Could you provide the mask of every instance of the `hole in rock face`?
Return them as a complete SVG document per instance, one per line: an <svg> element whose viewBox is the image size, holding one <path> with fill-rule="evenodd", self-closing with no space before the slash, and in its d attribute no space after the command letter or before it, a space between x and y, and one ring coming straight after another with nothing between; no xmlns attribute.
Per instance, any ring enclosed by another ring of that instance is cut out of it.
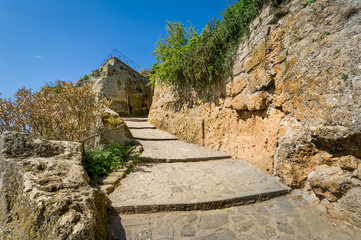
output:
<svg viewBox="0 0 361 240"><path fill-rule="evenodd" d="M259 91L264 91L272 95L275 93L275 85L273 81L270 85L262 87Z"/></svg>
<svg viewBox="0 0 361 240"><path fill-rule="evenodd" d="M333 139L332 140L318 137L319 136L313 136L312 138L312 142L316 145L318 149L325 151L335 156L335 157L339 157L347 155L353 155L359 158L361 158L361 133L357 133L345 138Z"/></svg>
<svg viewBox="0 0 361 240"><path fill-rule="evenodd" d="M247 119L251 119L257 117L264 119L268 117L267 110L268 109L264 109L264 110L255 111L243 110L236 110L237 114L239 119L246 121Z"/></svg>

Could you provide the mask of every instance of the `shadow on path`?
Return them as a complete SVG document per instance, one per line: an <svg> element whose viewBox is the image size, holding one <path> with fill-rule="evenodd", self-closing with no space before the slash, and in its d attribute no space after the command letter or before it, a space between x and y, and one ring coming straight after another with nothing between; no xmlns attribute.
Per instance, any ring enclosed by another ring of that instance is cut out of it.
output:
<svg viewBox="0 0 361 240"><path fill-rule="evenodd" d="M108 211L107 230L108 240L125 240L127 239L125 231L121 222L121 218L114 208L111 205L111 203L109 203Z"/></svg>

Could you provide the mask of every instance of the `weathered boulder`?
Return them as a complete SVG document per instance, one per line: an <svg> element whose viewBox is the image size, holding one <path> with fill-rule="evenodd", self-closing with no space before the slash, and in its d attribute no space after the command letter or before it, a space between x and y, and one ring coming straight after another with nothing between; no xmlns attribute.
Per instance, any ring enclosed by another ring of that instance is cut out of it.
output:
<svg viewBox="0 0 361 240"><path fill-rule="evenodd" d="M95 138L95 144L103 147L107 147L109 145L114 143L118 143L122 145L134 139L132 134L123 120L117 113L110 109L106 109L102 116L100 117L99 122L96 130L100 133L105 133L100 135Z"/></svg>
<svg viewBox="0 0 361 240"><path fill-rule="evenodd" d="M26 134L13 132L4 132L0 137L0 239L38 239L46 240L85 239L96 240L106 239L106 197L99 191L88 185L88 177L81 163L82 157L82 147L80 143L60 141L51 141L35 139Z"/></svg>
<svg viewBox="0 0 361 240"><path fill-rule="evenodd" d="M351 155L347 155L347 156L340 157L337 162L338 162L338 164L342 169L350 171L356 170L358 167L359 163L361 163L361 161L360 159L355 157Z"/></svg>
<svg viewBox="0 0 361 240"><path fill-rule="evenodd" d="M89 81L94 83L93 88L95 91L99 92L106 98L112 101L110 107L113 110L121 116L138 116L147 115L152 101L152 90L150 86L147 86L149 80L137 72L115 57L110 57L100 69L102 70L95 77L91 77Z"/></svg>
<svg viewBox="0 0 361 240"><path fill-rule="evenodd" d="M330 167L326 165L316 166L316 170L311 172L308 177L309 182L314 191L317 195L325 197L328 201L332 202L336 201L343 196L352 185L351 179L343 174L342 168L338 167Z"/></svg>

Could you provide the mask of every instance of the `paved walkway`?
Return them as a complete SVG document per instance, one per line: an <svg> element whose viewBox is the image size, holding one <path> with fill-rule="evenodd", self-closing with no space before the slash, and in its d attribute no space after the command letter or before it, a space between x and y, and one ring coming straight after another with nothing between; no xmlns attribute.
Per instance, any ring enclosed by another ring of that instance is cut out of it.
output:
<svg viewBox="0 0 361 240"><path fill-rule="evenodd" d="M238 239L257 240L261 239L302 240L346 240L350 239L357 240L361 239L361 231L348 223L339 220L331 219L328 214L320 211L314 206L305 201L301 196L292 196L288 195L264 202L243 206L230 207L230 208L206 211L161 212L163 213L119 215L114 211L111 212L109 218L109 240L117 240L121 239L136 240L206 240L234 240Z"/></svg>
<svg viewBox="0 0 361 240"><path fill-rule="evenodd" d="M140 164L130 175L121 181L121 186L108 196L113 206L119 213L135 213L165 211L186 210L199 210L223 208L228 206L249 204L258 201L266 200L273 197L286 194L289 190L285 186L277 182L275 178L265 174L255 167L248 163L237 160L219 160L214 161L183 163Z"/></svg>
<svg viewBox="0 0 361 240"><path fill-rule="evenodd" d="M119 186L108 196L111 203L108 222L109 240L127 239L131 240L135 239L139 240L152 239L158 240L175 239L191 240L268 239L361 239L361 232L345 222L330 219L327 214L319 211L313 205L308 203L300 196L285 195L290 190L273 177L263 173L257 168L248 163L238 160L232 160L228 154L211 150L177 140L170 140L168 134L154 128L146 122L147 118L127 118L125 120L134 136L142 143L144 150L141 156L142 163L137 166L134 171L121 181Z"/></svg>
<svg viewBox="0 0 361 240"><path fill-rule="evenodd" d="M221 152L212 151L206 148L193 144L186 143L181 141L149 141L140 140L140 142L143 146L144 150L140 158L143 162L182 162L199 161L203 161L221 159L229 159L231 156L228 154Z"/></svg>
<svg viewBox="0 0 361 240"><path fill-rule="evenodd" d="M177 140L178 138L166 132L156 129L150 124L147 122L147 118L142 117L138 118L123 118L135 138L143 145L144 151L139 158L142 162L178 162L201 161L220 159L227 159L231 157L229 154L221 152L212 151L209 149Z"/></svg>

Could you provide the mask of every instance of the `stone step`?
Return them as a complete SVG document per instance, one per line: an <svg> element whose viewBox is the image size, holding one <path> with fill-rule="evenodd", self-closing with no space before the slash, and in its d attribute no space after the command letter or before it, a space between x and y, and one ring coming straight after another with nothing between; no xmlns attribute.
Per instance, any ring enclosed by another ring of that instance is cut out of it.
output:
<svg viewBox="0 0 361 240"><path fill-rule="evenodd" d="M146 116L142 116L138 117L120 117L125 121L131 122L129 121L136 122L146 122L148 121L148 117Z"/></svg>
<svg viewBox="0 0 361 240"><path fill-rule="evenodd" d="M155 127L149 123L147 122L139 122L129 121L125 121L125 122L129 129L156 129L156 127Z"/></svg>
<svg viewBox="0 0 361 240"><path fill-rule="evenodd" d="M204 161L211 160L224 159L231 158L231 155L223 152L213 151L207 148L198 146L198 145L187 143L180 141L176 140L160 141L144 141L140 140L144 150L138 158L143 162L181 162Z"/></svg>
<svg viewBox="0 0 361 240"><path fill-rule="evenodd" d="M109 197L113 208L120 214L149 213L164 211L181 211L204 210L216 209L240 205L250 204L258 201L262 201L288 193L290 189L277 181L275 178L262 172L257 168L250 164L239 160L217 160L200 162L184 163L140 164L135 169L128 177L121 180L120 185Z"/></svg>
<svg viewBox="0 0 361 240"><path fill-rule="evenodd" d="M134 138L138 140L158 141L162 141L177 140L178 138L164 131L163 131L156 129L130 129L131 133L132 133Z"/></svg>

